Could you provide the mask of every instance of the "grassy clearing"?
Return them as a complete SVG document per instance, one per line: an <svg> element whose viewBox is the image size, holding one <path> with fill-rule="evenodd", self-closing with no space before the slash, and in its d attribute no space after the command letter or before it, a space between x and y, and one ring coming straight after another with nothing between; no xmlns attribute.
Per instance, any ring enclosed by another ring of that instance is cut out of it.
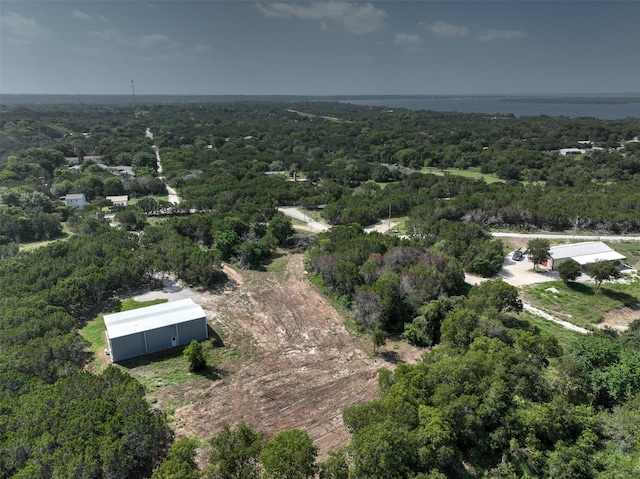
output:
<svg viewBox="0 0 640 479"><path fill-rule="evenodd" d="M66 223L62 223L62 236L51 240L24 243L20 244L19 249L21 251L29 251L52 243L58 241L65 241L75 234L71 231Z"/></svg>
<svg viewBox="0 0 640 479"><path fill-rule="evenodd" d="M130 298L126 298L128 299L114 301L105 312L110 313L127 311L149 306L157 304L161 304L167 302L167 299L158 299L146 301L137 301Z"/></svg>
<svg viewBox="0 0 640 479"><path fill-rule="evenodd" d="M570 283L566 286L562 281L549 282L522 287L522 296L524 300L541 309L545 310L559 319L563 319L579 326L586 327L601 322L607 312L626 306L632 306L640 302L640 282L637 278L629 283L605 283L601 286L601 290L597 295L593 290L593 283ZM549 291L550 288L555 288L558 292Z"/></svg>
<svg viewBox="0 0 640 479"><path fill-rule="evenodd" d="M506 181L492 174L484 174L478 171L457 169L453 168L442 170L438 168L432 167L423 167L421 170L422 173L428 173L440 175L449 174L468 178L479 179L483 180L488 183L503 182Z"/></svg>
<svg viewBox="0 0 640 479"><path fill-rule="evenodd" d="M228 330L217 324L215 332L210 331L210 339L202 342L207 365L203 371L189 373L187 360L183 356L183 347L173 349L123 362L121 366L145 387L148 400L154 404L158 400L170 415L174 409L193 402L209 394L208 389L211 383L231 374L241 367L255 360L256 349L255 340L250 334L244 331Z"/></svg>
<svg viewBox="0 0 640 479"><path fill-rule="evenodd" d="M81 334L85 339L91 343L89 349L94 355L99 351L107 347L104 321L102 313L97 318L91 321L81 330Z"/></svg>
<svg viewBox="0 0 640 479"><path fill-rule="evenodd" d="M275 274L282 278L285 278L287 271L286 269L289 261L289 257L285 254L276 257L265 266L268 272Z"/></svg>
<svg viewBox="0 0 640 479"><path fill-rule="evenodd" d="M622 261L634 268L640 268L640 242L624 241L619 242L606 242L609 246L625 256L627 259Z"/></svg>
<svg viewBox="0 0 640 479"><path fill-rule="evenodd" d="M523 320L537 327L542 331L552 336L556 337L561 346L565 349L580 340L584 335L580 333L573 331L567 329L558 324L526 311L519 314L518 319Z"/></svg>

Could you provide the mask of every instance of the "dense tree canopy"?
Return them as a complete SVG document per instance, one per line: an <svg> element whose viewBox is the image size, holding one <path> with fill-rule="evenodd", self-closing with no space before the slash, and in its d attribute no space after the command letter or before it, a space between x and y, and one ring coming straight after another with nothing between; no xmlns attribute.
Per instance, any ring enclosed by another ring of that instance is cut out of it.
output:
<svg viewBox="0 0 640 479"><path fill-rule="evenodd" d="M498 116L373 108L330 102L239 102L202 104L1 106L0 136L0 477L197 477L194 441L175 441L164 417L146 403L141 385L113 366L96 375L85 372L88 343L76 333L89 311L111 298L152 283L158 273L171 274L189 284L211 287L225 280L221 260L256 268L292 236L292 224L275 207L293 205L309 207L335 227L312 242L307 259L310 277L349 308L361 329L382 338L387 333L401 335L413 344L432 347L420 362L380 373L380 399L344 409L344 422L353 437L350 444L318 465L315 446L303 430L284 431L269 441L246 424L225 427L211 442L212 454L205 478L312 477L318 470L321 478L564 477L638 477L640 405L640 328L632 326L625 334L598 334L578 339L564 352L555 339L515 316L523 307L515 289L498 280L468 288L463 271L490 278L502 267L503 244L486 233L492 227L625 233L640 231L640 151L634 139L640 128L639 120ZM390 216L406 216L406 237L377 233L365 234L362 227ZM83 192L90 203L82 212L62 204L60 196ZM19 252L18 243L62 238L64 225L71 237L29 252ZM558 153L587 139L600 149L573 156ZM503 180L492 183L448 174L451 167ZM119 211L104 197L127 194L138 203ZM615 277L616 271L595 266L596 285ZM180 205L167 203L165 180L180 193ZM161 150L164 179L159 175L153 143ZM111 207L118 228L111 228L104 213Z"/></svg>

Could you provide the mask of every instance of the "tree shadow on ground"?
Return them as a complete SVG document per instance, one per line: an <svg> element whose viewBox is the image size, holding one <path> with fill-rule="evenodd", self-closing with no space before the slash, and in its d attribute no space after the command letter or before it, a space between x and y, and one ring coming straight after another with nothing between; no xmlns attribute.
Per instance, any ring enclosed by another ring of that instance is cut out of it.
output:
<svg viewBox="0 0 640 479"><path fill-rule="evenodd" d="M611 299L621 303L625 306L629 307L633 307L639 304L639 298L635 297L624 292L618 291L614 291L602 286L600 288L600 293L606 296Z"/></svg>
<svg viewBox="0 0 640 479"><path fill-rule="evenodd" d="M199 376L204 377L210 380L214 381L222 379L224 377L224 373L215 366L208 364L203 368L196 371L192 371L192 373Z"/></svg>
<svg viewBox="0 0 640 479"><path fill-rule="evenodd" d="M404 362L400 358L399 354L395 351L390 351L386 350L384 351L380 351L378 352L379 356L385 360L385 361L390 363L392 364L396 364Z"/></svg>
<svg viewBox="0 0 640 479"><path fill-rule="evenodd" d="M226 346L225 345L222 339L218 333L210 326L212 325L207 324L208 333L209 341L211 342L212 346L217 348L222 347Z"/></svg>
<svg viewBox="0 0 640 479"><path fill-rule="evenodd" d="M594 290L593 286L588 284L575 282L569 282L567 285L568 288L578 293L588 296L593 296L597 294L603 295L610 299L620 303L625 306L631 307L640 303L639 298L624 292L613 290L607 287L605 283L599 287L598 293Z"/></svg>
<svg viewBox="0 0 640 479"><path fill-rule="evenodd" d="M595 294L592 286L581 282L568 282L567 285L568 288L576 292L587 296L591 296Z"/></svg>

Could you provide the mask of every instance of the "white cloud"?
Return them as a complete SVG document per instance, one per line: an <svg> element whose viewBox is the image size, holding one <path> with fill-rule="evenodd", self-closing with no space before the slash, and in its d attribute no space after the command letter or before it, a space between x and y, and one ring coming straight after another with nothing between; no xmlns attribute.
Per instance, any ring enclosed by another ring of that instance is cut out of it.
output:
<svg viewBox="0 0 640 479"><path fill-rule="evenodd" d="M519 30L490 30L482 35L478 36L478 40L486 42L508 40L523 38L528 35L526 33Z"/></svg>
<svg viewBox="0 0 640 479"><path fill-rule="evenodd" d="M11 12L7 12L0 17L0 27L3 33L7 34L10 41L15 44L22 45L31 44L33 40L43 39L48 37L52 33L47 29L38 24L35 19L23 17L24 16Z"/></svg>
<svg viewBox="0 0 640 479"><path fill-rule="evenodd" d="M131 36L115 30L105 30L101 31L92 31L88 33L92 38L103 41L115 43L121 45L140 47L144 48L157 47L167 47L172 48L177 46L177 43L165 35L158 34Z"/></svg>
<svg viewBox="0 0 640 479"><path fill-rule="evenodd" d="M422 22L420 24L427 31L438 37L443 38L460 38L464 37L469 33L469 29L464 26L455 25L441 21L437 21L436 23L430 24Z"/></svg>
<svg viewBox="0 0 640 479"><path fill-rule="evenodd" d="M120 55L109 48L97 48L91 47L77 46L73 48L74 52L80 55L93 59L109 58L118 56Z"/></svg>
<svg viewBox="0 0 640 479"><path fill-rule="evenodd" d="M208 53L212 51L213 49L211 46L202 44L197 44L193 49L194 53Z"/></svg>
<svg viewBox="0 0 640 479"><path fill-rule="evenodd" d="M413 34L397 33L395 39L395 44L402 46L411 46L420 45L423 40L421 36L417 34Z"/></svg>
<svg viewBox="0 0 640 479"><path fill-rule="evenodd" d="M399 46L405 47L408 51L413 53L421 51L421 46L423 42L423 38L417 34L412 34L398 33L395 37L395 44Z"/></svg>
<svg viewBox="0 0 640 479"><path fill-rule="evenodd" d="M318 22L323 30L331 30L335 29L358 35L372 33L384 30L386 26L386 21L387 14L384 10L377 8L370 3L359 4L342 1L334 1L330 2L316 2L303 4L279 2L269 3L259 3L254 6L266 17L289 18Z"/></svg>
<svg viewBox="0 0 640 479"><path fill-rule="evenodd" d="M93 20L92 16L83 12L78 9L74 9L71 11L71 15L75 18L81 20Z"/></svg>

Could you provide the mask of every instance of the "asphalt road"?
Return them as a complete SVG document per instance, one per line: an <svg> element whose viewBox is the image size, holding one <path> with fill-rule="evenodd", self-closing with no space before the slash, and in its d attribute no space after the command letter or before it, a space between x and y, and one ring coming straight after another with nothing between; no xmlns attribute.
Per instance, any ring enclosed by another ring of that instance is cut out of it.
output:
<svg viewBox="0 0 640 479"><path fill-rule="evenodd" d="M640 241L640 236L618 235L583 235L561 234L533 233L522 233L500 232L491 232L492 236L499 237L531 239L535 239L539 238L544 239L567 239L581 241L600 241L604 240L613 241Z"/></svg>

